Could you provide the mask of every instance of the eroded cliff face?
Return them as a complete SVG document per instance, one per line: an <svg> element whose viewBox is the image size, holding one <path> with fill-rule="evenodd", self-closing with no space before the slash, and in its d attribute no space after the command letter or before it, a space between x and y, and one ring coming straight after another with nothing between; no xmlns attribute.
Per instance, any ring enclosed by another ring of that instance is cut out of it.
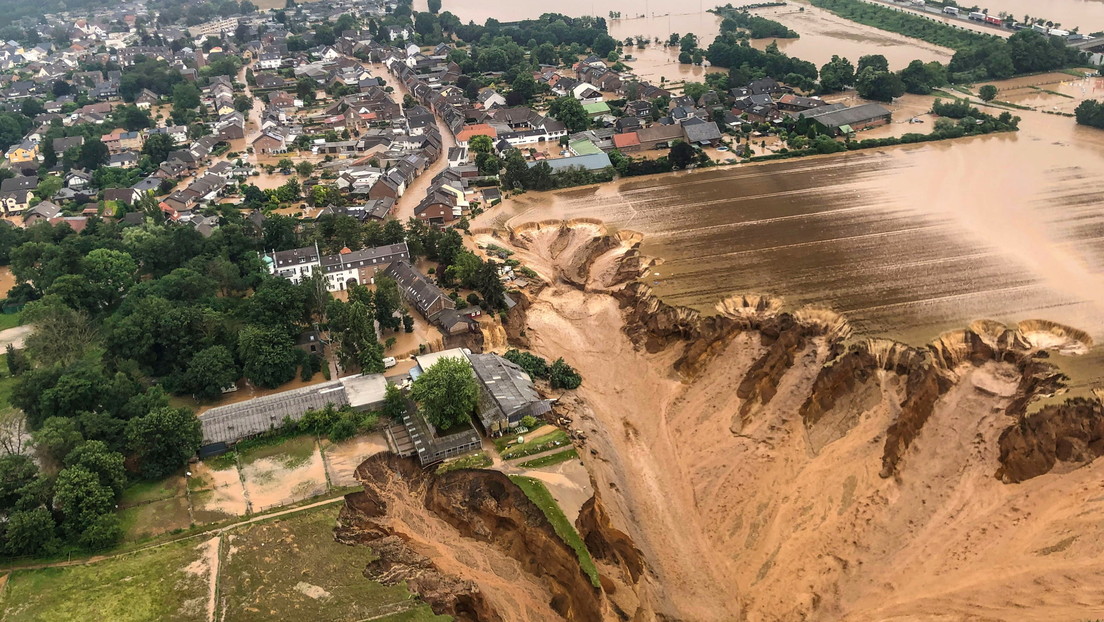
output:
<svg viewBox="0 0 1104 622"><path fill-rule="evenodd" d="M1093 344L1081 331L1039 320L1007 326L983 320L918 347L880 339L854 339L845 319L825 309L802 309L789 314L776 299L750 295L720 301L716 315L667 305L636 279L650 264L634 238L608 235L596 224L541 223L510 233L508 243L549 282L511 315L511 337L548 357L564 356L584 373L573 422L589 436L584 458L603 497L585 507L578 524L602 569L625 578L624 583L602 580L616 612L633 620L812 620L969 619L984 610L988 619L1046 620L1104 610L1104 561L1102 496L1095 492L1102 434L1099 402L1070 402L1024 417L1033 399L1061 392L1064 378L1047 360L1048 352L1079 353ZM1071 537L1093 545L1071 548ZM589 525L604 525L600 538Z"/></svg>
<svg viewBox="0 0 1104 622"><path fill-rule="evenodd" d="M582 572L574 552L555 533L542 512L502 473L495 471L453 471L440 476L423 471L411 461L382 453L366 460L355 473L365 490L347 495L334 535L340 543L369 546L378 557L363 570L368 578L390 585L404 581L439 613L467 621L562 620L602 621L603 604L599 593Z"/></svg>

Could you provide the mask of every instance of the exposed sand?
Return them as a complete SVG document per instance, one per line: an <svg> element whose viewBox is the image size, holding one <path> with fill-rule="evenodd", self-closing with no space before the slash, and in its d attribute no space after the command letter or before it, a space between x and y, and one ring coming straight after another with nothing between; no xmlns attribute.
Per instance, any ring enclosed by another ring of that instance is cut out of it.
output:
<svg viewBox="0 0 1104 622"><path fill-rule="evenodd" d="M253 513L258 513L270 508L289 504L324 493L327 489L325 468L320 453L315 449L308 459L289 468L285 463L286 457L278 456L257 459L250 463L242 465L241 470L247 497Z"/></svg>
<svg viewBox="0 0 1104 622"><path fill-rule="evenodd" d="M358 436L336 444L332 444L323 440L326 466L331 485L336 486L352 486L357 484L354 475L356 467L368 457L377 453L388 451L388 446L382 434L378 433Z"/></svg>
<svg viewBox="0 0 1104 622"><path fill-rule="evenodd" d="M798 356L769 405L742 417L734 386L762 350L756 335L744 332L731 341L693 383L681 383L671 372L672 352L649 354L636 350L620 328L624 323L617 302L601 290L611 262L597 261L586 292L560 284L545 289L530 309L526 331L534 350L548 357L563 356L583 373L573 425L584 429L598 457L580 451L618 528L625 530L648 559L649 571L640 594L650 610L682 620L905 620L1021 620L1090 619L1104 614L1104 495L1100 484L1104 460L1068 473L1046 475L1014 486L997 481L997 436L1010 422L1003 413L1015 376L997 364L958 368L959 383L937 403L936 411L905 455L897 478L879 478L882 438L901 396L900 378L880 372L864 389L868 397L841 408L855 427L836 421L817 425L844 427L807 430L797 412L828 353L819 339ZM575 243L553 245L538 238L517 257L552 275L593 232L589 225ZM813 445L813 432L830 441Z"/></svg>
<svg viewBox="0 0 1104 622"><path fill-rule="evenodd" d="M193 491L189 494L196 522L210 522L226 517L246 515L248 506L244 489L237 469L213 470L203 461L191 466ZM202 484L196 483L202 479Z"/></svg>

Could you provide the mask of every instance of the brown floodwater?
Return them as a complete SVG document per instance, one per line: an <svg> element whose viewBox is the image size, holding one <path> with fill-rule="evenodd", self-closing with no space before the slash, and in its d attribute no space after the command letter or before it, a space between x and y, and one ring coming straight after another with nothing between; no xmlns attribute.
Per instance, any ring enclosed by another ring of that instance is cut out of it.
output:
<svg viewBox="0 0 1104 622"><path fill-rule="evenodd" d="M988 8L991 14L1006 12L1011 14L1018 21L1022 21L1025 15L1061 23L1063 30L1070 30L1075 27L1079 27L1081 33L1088 34L1092 32L1104 30L1104 0L977 0L972 3L982 8Z"/></svg>
<svg viewBox="0 0 1104 622"><path fill-rule="evenodd" d="M839 55L855 62L862 56L870 54L880 54L886 57L892 70L902 69L914 60L948 62L953 55L953 51L918 40L861 25L808 5L792 5L788 6L755 10L755 14L780 22L799 34L797 39L762 39L751 42L754 47L762 50L774 40L783 53L814 63L818 68L829 61L833 55Z"/></svg>
<svg viewBox="0 0 1104 622"><path fill-rule="evenodd" d="M821 157L622 180L614 183L549 193L528 193L507 201L487 222L510 224L554 218L592 218L645 234L643 251L664 261L645 280L666 301L708 311L726 295L753 293L781 297L790 308L813 304L845 313L859 333L921 343L982 317L1007 322L1038 318L1068 324L1088 331L1099 345L1104 339L1104 131L1078 126L1068 118L1024 110L1021 132ZM1104 376L1104 349L1098 346L1080 367L1093 370L1094 381ZM1095 80L1051 88L1074 91L1104 87ZM1057 106L1075 105L1072 99L1050 95ZM930 131L930 121L915 131Z"/></svg>

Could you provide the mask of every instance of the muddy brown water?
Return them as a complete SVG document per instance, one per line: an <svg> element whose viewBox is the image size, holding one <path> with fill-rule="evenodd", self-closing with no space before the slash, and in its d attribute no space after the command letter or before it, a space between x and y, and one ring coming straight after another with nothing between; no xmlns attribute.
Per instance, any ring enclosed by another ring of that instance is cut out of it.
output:
<svg viewBox="0 0 1104 622"><path fill-rule="evenodd" d="M1021 132L830 156L633 179L551 193L529 193L506 202L493 221L499 225L554 218L594 218L645 234L643 253L664 260L645 280L666 301L709 311L719 299L732 294L754 293L782 297L790 308L811 304L844 312L860 334L897 338L917 345L981 317L1010 322L1031 318L1051 320L1087 330L1099 345L1104 336L1104 132L1074 125L1072 119L1026 111ZM1104 364L1100 345L1077 366L1100 381Z"/></svg>

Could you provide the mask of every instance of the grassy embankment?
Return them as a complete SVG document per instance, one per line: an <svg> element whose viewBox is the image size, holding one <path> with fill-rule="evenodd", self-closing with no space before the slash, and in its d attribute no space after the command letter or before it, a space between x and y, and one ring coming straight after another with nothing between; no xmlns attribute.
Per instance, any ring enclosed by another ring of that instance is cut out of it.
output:
<svg viewBox="0 0 1104 622"><path fill-rule="evenodd" d="M535 503L545 514L557 534L567 544L575 551L582 569L595 587L599 587L598 573L594 562L580 536L543 483L537 479L512 474L509 478L523 490L529 499Z"/></svg>
<svg viewBox="0 0 1104 622"><path fill-rule="evenodd" d="M441 474L451 471L465 469L479 469L489 467L493 462L484 450L476 453L461 457L445 462L438 466L436 473Z"/></svg>
<svg viewBox="0 0 1104 622"><path fill-rule="evenodd" d="M520 463L519 466L523 468L538 468L550 466L578 458L578 452L574 449L570 449L565 451L554 453L531 460Z"/></svg>

